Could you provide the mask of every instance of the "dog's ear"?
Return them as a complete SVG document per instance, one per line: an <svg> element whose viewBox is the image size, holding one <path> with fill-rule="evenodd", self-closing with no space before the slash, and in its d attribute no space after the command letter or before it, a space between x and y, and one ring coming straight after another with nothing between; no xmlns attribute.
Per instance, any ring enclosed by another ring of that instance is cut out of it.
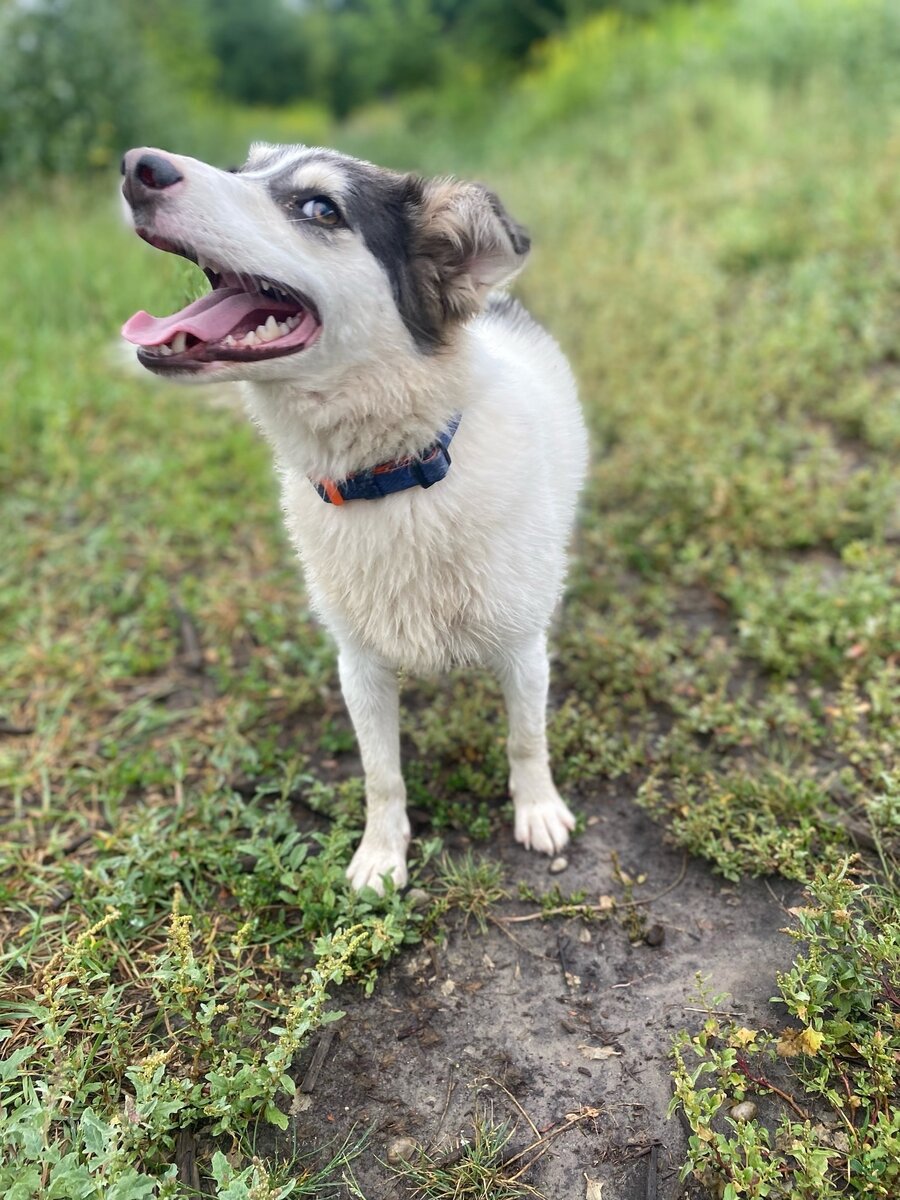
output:
<svg viewBox="0 0 900 1200"><path fill-rule="evenodd" d="M530 240L525 230L509 216L497 196L483 185L446 179L423 181L415 215L413 268L429 307L447 323L467 319L480 309L486 295L491 289L509 281L522 267L530 247Z"/></svg>

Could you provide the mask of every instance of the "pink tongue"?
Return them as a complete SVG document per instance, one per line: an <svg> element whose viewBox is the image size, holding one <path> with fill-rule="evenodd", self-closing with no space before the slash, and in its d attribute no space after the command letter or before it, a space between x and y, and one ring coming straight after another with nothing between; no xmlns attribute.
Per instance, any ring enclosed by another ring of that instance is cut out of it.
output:
<svg viewBox="0 0 900 1200"><path fill-rule="evenodd" d="M132 343L146 347L155 346L168 342L179 332L190 334L204 342L214 342L222 339L254 311L296 314L299 307L295 304L278 304L261 296L248 293L238 288L220 288L167 317L154 317L143 310L133 315L122 328L122 336Z"/></svg>

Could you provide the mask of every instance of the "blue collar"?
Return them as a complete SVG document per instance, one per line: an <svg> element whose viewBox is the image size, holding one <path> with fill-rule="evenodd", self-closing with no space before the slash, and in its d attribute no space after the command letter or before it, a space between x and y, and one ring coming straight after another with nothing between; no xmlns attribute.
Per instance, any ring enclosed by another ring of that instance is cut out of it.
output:
<svg viewBox="0 0 900 1200"><path fill-rule="evenodd" d="M310 479L320 497L327 503L341 505L348 501L376 499L417 486L428 488L445 477L451 464L448 448L459 426L462 414L455 414L445 430L439 433L435 441L418 455L385 463L353 474L340 481Z"/></svg>

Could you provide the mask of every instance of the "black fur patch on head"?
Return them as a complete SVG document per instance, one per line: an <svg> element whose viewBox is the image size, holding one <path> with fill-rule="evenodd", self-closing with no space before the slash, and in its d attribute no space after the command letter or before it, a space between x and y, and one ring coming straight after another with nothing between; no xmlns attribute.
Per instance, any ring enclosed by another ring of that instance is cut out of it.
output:
<svg viewBox="0 0 900 1200"><path fill-rule="evenodd" d="M416 216L422 201L422 182L414 176L398 174L352 161L341 165L349 185L344 193L343 208L348 224L360 234L367 247L386 272L399 313L420 349L430 352L445 343L447 331L425 304L414 260L416 240Z"/></svg>
<svg viewBox="0 0 900 1200"><path fill-rule="evenodd" d="M496 195L481 185L423 179L395 172L327 150L302 148L266 184L279 203L289 202L293 191L292 178L299 167L318 161L339 169L342 180L340 196L328 197L337 203L349 228L358 234L386 272L399 313L419 348L427 353L446 345L456 325L474 315L481 307L491 286L517 271L530 246L526 232L509 217Z"/></svg>
<svg viewBox="0 0 900 1200"><path fill-rule="evenodd" d="M446 330L432 319L423 300L412 262L414 242L414 217L422 198L422 183L416 177L393 172L331 151L315 149L311 151L299 151L267 184L269 191L280 204L288 203L294 195L293 178L299 167L318 162L339 168L342 179L340 196L329 197L338 205L348 227L359 235L386 272L399 313L419 348L427 352L436 349L445 342Z"/></svg>

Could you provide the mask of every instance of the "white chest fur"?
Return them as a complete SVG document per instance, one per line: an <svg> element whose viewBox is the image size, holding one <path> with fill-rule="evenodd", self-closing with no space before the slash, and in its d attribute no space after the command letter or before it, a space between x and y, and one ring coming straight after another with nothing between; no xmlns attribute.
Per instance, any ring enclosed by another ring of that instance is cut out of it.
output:
<svg viewBox="0 0 900 1200"><path fill-rule="evenodd" d="M284 515L289 533L303 564L313 605L340 643L351 639L398 667L426 673L456 664L490 660L493 649L544 628L558 599L565 572L566 544L585 463L585 435L571 377L555 343L543 334L538 345L490 330L481 335L458 432L450 448L452 465L446 478L428 489L415 488L376 500L351 501L340 507L323 503L304 470L295 468L279 430L260 422L274 443L282 477Z"/></svg>

